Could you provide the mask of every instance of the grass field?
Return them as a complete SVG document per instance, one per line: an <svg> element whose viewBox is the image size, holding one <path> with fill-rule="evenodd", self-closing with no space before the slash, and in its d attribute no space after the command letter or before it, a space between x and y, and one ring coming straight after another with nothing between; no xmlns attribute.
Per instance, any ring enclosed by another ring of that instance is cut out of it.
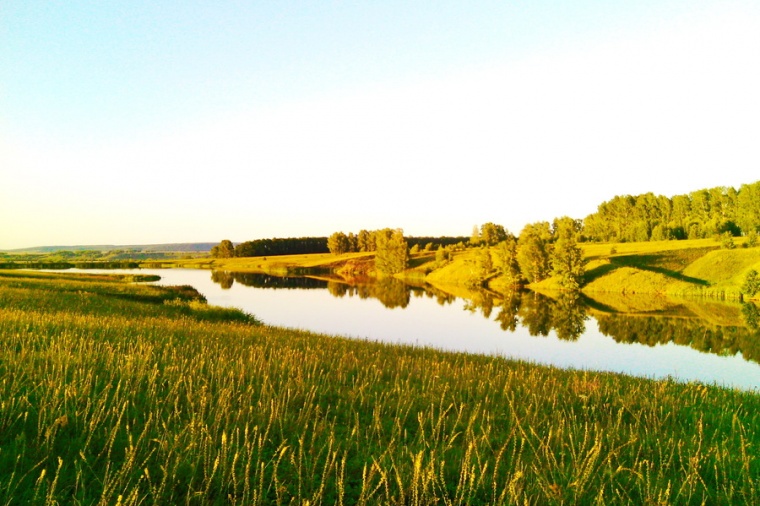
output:
<svg viewBox="0 0 760 506"><path fill-rule="evenodd" d="M492 357L466 355L338 338L263 326L253 317L235 310L207 307L192 289L133 285L114 277L0 272L0 504L760 504L760 394L668 381L651 381L610 374L565 371Z"/></svg>

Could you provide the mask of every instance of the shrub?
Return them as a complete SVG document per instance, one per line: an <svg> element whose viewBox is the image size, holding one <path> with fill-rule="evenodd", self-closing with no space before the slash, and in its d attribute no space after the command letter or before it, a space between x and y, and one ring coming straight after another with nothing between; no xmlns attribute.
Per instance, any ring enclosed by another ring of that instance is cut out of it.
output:
<svg viewBox="0 0 760 506"><path fill-rule="evenodd" d="M743 285L741 289L744 294L752 297L760 291L760 279L757 271L753 269L748 272Z"/></svg>

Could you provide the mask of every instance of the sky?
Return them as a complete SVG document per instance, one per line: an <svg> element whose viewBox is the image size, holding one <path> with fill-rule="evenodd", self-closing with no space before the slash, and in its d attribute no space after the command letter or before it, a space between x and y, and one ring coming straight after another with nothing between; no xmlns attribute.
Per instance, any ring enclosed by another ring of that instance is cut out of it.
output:
<svg viewBox="0 0 760 506"><path fill-rule="evenodd" d="M311 236L392 227L414 236L470 235L473 226L493 221L518 234L525 224L566 216L584 218L616 195L652 193L669 196L720 186L738 187L760 180L760 3L755 0L607 0L397 1L334 1L66 0L3 0L0 4L0 249L53 245L146 244Z"/></svg>

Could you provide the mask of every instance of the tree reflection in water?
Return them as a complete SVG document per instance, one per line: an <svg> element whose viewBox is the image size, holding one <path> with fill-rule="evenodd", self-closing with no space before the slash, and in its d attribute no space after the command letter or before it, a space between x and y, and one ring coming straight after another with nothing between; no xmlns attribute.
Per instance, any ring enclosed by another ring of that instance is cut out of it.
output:
<svg viewBox="0 0 760 506"><path fill-rule="evenodd" d="M357 296L363 299L370 298L377 298L386 308L404 308L408 306L410 301L410 295L413 288L396 278L386 277L371 283L367 283L352 285L337 281L329 281L326 286L331 295L340 298L347 296Z"/></svg>
<svg viewBox="0 0 760 506"><path fill-rule="evenodd" d="M750 302L742 304L742 314L745 322L748 327L756 331L760 330L760 311L754 303Z"/></svg>
<svg viewBox="0 0 760 506"><path fill-rule="evenodd" d="M233 286L234 282L234 277L233 273L226 271L212 271L212 281L220 285L222 289L229 289Z"/></svg>
<svg viewBox="0 0 760 506"><path fill-rule="evenodd" d="M671 343L692 348L702 352L730 356L739 353L748 361L760 362L760 330L751 327L752 314L748 320L746 312L757 311L756 307L748 310L744 305L743 312L747 325L718 325L699 318L666 317L658 316L631 316L623 314L603 314L595 315L601 332L618 342L627 343L638 343L653 346Z"/></svg>
<svg viewBox="0 0 760 506"><path fill-rule="evenodd" d="M747 360L760 363L760 310L753 302L734 307L733 324L718 324L695 316L695 312L686 310L681 314L667 316L655 315L656 309L634 313L617 312L598 303L592 304L596 309L590 310L586 296L570 292L558 293L551 297L537 292L519 291L499 294L482 290L471 293L464 305L465 310L482 314L484 318L497 322L503 331L514 332L521 326L527 329L531 336L547 336L553 331L560 340L576 341L586 330L586 321L590 313L596 320L601 333L620 343L638 343L650 346L672 343L712 354L729 355L740 353ZM263 274L236 273L212 271L212 280L228 290L234 283L261 288L326 289L335 297L377 298L386 308L406 308L410 303L411 295L434 298L441 306L452 304L458 297L432 286L411 286L396 278L386 278L373 282L349 284L341 280L328 280L304 277L281 277Z"/></svg>
<svg viewBox="0 0 760 506"><path fill-rule="evenodd" d="M504 294L500 308L500 310L496 317L496 321L498 321L502 330L513 332L517 329L519 321L517 316L521 306L521 292L511 291Z"/></svg>
<svg viewBox="0 0 760 506"><path fill-rule="evenodd" d="M518 322L528 329L529 334L533 336L548 336L553 329L559 339L575 341L585 332L585 321L587 317L585 305L581 302L578 294L571 292L563 292L559 294L557 300L536 292L523 291L525 292L505 294L502 304L502 310L497 317L502 329L512 331L516 330Z"/></svg>

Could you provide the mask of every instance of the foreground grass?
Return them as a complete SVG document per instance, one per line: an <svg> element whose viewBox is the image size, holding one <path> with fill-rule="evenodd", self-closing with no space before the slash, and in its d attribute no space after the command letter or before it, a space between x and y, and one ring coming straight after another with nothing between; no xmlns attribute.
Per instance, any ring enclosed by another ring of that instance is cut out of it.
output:
<svg viewBox="0 0 760 506"><path fill-rule="evenodd" d="M0 504L632 504L758 504L760 494L760 395L699 385L649 381L616 375L565 371L501 359L343 339L262 326L244 313L203 307L187 289L134 286L115 280L1 273L0 288Z"/></svg>

